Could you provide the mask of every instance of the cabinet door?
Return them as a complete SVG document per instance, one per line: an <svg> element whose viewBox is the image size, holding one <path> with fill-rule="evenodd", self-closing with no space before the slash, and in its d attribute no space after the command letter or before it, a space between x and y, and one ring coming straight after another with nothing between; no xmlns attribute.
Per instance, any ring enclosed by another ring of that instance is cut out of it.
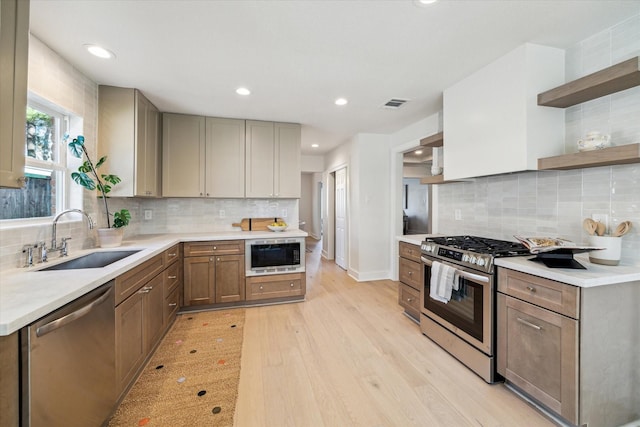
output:
<svg viewBox="0 0 640 427"><path fill-rule="evenodd" d="M301 126L296 124L275 123L275 154L274 177L274 197L291 198L300 198L301 194Z"/></svg>
<svg viewBox="0 0 640 427"><path fill-rule="evenodd" d="M246 163L245 196L250 198L253 197L275 197L274 188L274 126L273 122L251 121L246 121Z"/></svg>
<svg viewBox="0 0 640 427"><path fill-rule="evenodd" d="M136 159L135 163L136 173L136 196L160 196L158 175L159 169L159 130L160 116L159 112L155 106L143 96L140 92L136 90Z"/></svg>
<svg viewBox="0 0 640 427"><path fill-rule="evenodd" d="M18 0L3 0L0 4L0 91L1 95L0 100L0 187L17 188L22 187L24 173L25 131L27 92L29 25L29 2Z"/></svg>
<svg viewBox="0 0 640 427"><path fill-rule="evenodd" d="M499 293L498 298L498 361L499 371L509 381L572 423L578 424L578 321L508 296Z"/></svg>
<svg viewBox="0 0 640 427"><path fill-rule="evenodd" d="M144 346L147 354L154 348L162 336L163 330L164 301L163 284L163 274L158 274L155 278L150 281L143 287L144 295L144 315L145 323Z"/></svg>
<svg viewBox="0 0 640 427"><path fill-rule="evenodd" d="M245 194L245 120L206 118L206 194L211 197L242 198Z"/></svg>
<svg viewBox="0 0 640 427"><path fill-rule="evenodd" d="M205 121L205 117L165 113L162 117L163 134L162 177L162 188L164 197L198 197L205 196Z"/></svg>
<svg viewBox="0 0 640 427"><path fill-rule="evenodd" d="M213 304L215 301L215 281L214 270L215 266L213 257L205 256L201 257L190 257L184 258L184 302L185 306L208 304Z"/></svg>
<svg viewBox="0 0 640 427"><path fill-rule="evenodd" d="M144 320L143 297L144 293L136 292L115 308L115 316L116 356L117 394L119 397L135 376L146 356L146 349L144 343Z"/></svg>
<svg viewBox="0 0 640 427"><path fill-rule="evenodd" d="M215 303L223 303L241 301L245 301L245 260L244 255L226 255L222 256L216 256L215 271Z"/></svg>

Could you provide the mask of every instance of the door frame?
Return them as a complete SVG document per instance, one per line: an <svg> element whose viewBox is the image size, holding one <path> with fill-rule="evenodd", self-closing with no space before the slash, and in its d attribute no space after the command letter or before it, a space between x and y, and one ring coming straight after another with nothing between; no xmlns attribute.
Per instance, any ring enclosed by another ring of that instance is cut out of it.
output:
<svg viewBox="0 0 640 427"><path fill-rule="evenodd" d="M349 188L350 184L349 175L349 167L348 163L342 163L332 167L323 172L323 186L326 210L323 213L326 222L323 223L322 256L328 260L335 260L335 172L341 169L346 169L346 210L345 233L345 259L347 270L349 272L350 260L349 250L350 244L350 237L349 233L350 227L350 213Z"/></svg>

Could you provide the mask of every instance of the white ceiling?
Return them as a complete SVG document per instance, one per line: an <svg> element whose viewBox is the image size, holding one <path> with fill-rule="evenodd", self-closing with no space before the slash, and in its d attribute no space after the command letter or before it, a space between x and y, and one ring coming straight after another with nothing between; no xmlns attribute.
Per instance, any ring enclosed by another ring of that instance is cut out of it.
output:
<svg viewBox="0 0 640 427"><path fill-rule="evenodd" d="M412 0L374 1L304 1L70 0L31 0L31 32L99 84L138 88L162 111L213 116L302 123L303 127L303 154L324 153L358 133L391 133L441 110L443 89L526 41L565 48L640 11L640 0L577 0L528 0L524 1L442 0L428 7L417 7ZM115 52L117 59L108 61L92 57L82 48L85 43L99 44ZM391 97L411 100L398 111L380 108ZM234 89L244 85L252 90L250 97L240 97ZM340 107L333 104L337 97L348 97L348 105ZM321 146L311 149L313 142Z"/></svg>

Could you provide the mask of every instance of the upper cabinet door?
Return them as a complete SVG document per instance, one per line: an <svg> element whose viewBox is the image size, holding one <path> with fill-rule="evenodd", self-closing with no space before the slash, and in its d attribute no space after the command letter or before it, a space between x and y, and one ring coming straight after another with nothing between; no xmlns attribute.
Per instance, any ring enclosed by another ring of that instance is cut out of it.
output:
<svg viewBox="0 0 640 427"><path fill-rule="evenodd" d="M0 94L0 159L0 187L21 188L24 174L25 132L27 93L28 58L29 26L29 1L23 0L1 0L0 5Z"/></svg>
<svg viewBox="0 0 640 427"><path fill-rule="evenodd" d="M286 198L301 198L301 126L298 124L275 123L275 155L274 178L274 185L275 197Z"/></svg>
<svg viewBox="0 0 640 427"><path fill-rule="evenodd" d="M195 116L165 113L162 117L163 134L162 177L162 189L164 197L201 197L206 196L205 189L205 118L201 116Z"/></svg>
<svg viewBox="0 0 640 427"><path fill-rule="evenodd" d="M274 123L270 122L256 121L246 120L246 179L245 183L246 189L245 193L246 197L268 198L275 197L274 186Z"/></svg>
<svg viewBox="0 0 640 427"><path fill-rule="evenodd" d="M537 158L562 154L564 150L564 111L537 105L537 93L564 82L564 50L531 44L525 44L486 66L444 91L443 125L446 138L444 145L444 180L451 180L537 169Z"/></svg>
<svg viewBox="0 0 640 427"><path fill-rule="evenodd" d="M208 196L226 198L241 198L245 196L245 120L214 118L206 117L206 191Z"/></svg>
<svg viewBox="0 0 640 427"><path fill-rule="evenodd" d="M103 167L105 171L119 176L122 181L112 189L110 196L131 197L137 196L150 197L160 197L160 184L158 179L159 159L158 109L137 89L106 86L99 86L98 152L100 156L107 156L108 160Z"/></svg>

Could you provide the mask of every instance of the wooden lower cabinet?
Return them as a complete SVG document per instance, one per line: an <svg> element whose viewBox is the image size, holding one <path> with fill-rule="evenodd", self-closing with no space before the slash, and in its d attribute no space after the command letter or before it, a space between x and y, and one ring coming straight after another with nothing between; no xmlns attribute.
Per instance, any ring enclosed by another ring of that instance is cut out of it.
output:
<svg viewBox="0 0 640 427"><path fill-rule="evenodd" d="M400 282L398 290L398 302L404 309L406 314L415 320L419 322L420 310L420 301L422 289L424 286L424 268L420 258L421 253L420 246L404 242L399 242L399 278Z"/></svg>
<svg viewBox="0 0 640 427"><path fill-rule="evenodd" d="M115 315L117 395L120 398L134 380L172 322L178 309L182 280L179 244L145 262L116 278L116 288L123 300L116 299Z"/></svg>
<svg viewBox="0 0 640 427"><path fill-rule="evenodd" d="M190 306L239 302L245 300L245 270L244 241L214 241L210 242L191 242L185 243L184 250L184 306Z"/></svg>
<svg viewBox="0 0 640 427"><path fill-rule="evenodd" d="M573 425L610 427L628 424L640 417L640 394L632 390L640 390L640 376L636 375L640 358L640 330L638 326L638 307L640 303L640 281L588 287L580 287L500 267L498 272L497 321L497 370L507 381L554 413Z"/></svg>
<svg viewBox="0 0 640 427"><path fill-rule="evenodd" d="M305 273L294 273L290 274L284 274L260 276L248 277L246 280L246 299L250 301L268 299L302 296L306 295L306 277Z"/></svg>

